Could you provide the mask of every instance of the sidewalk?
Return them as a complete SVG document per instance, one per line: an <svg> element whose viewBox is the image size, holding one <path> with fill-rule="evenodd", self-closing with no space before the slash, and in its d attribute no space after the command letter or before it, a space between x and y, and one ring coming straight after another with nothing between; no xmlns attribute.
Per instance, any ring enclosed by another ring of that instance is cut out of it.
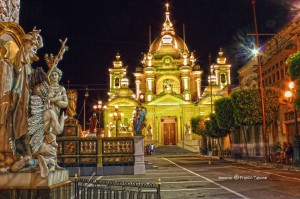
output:
<svg viewBox="0 0 300 199"><path fill-rule="evenodd" d="M300 167L296 167L292 165L283 164L271 162L266 162L264 158L260 157L249 157L248 159L245 157L244 157L240 159L235 159L231 157L224 157L224 159L225 161L241 163L241 164L245 164L249 165L262 167L267 168L274 168L286 170L297 172L299 172L300 174ZM214 156L213 158L219 158L218 156Z"/></svg>

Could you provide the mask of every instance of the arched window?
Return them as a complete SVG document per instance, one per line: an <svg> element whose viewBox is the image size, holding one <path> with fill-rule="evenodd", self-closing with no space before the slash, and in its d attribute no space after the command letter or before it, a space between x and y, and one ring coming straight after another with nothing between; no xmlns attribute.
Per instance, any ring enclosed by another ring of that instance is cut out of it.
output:
<svg viewBox="0 0 300 199"><path fill-rule="evenodd" d="M221 83L226 83L226 81L225 74L221 74Z"/></svg>
<svg viewBox="0 0 300 199"><path fill-rule="evenodd" d="M119 78L117 76L115 79L115 87L118 87L119 85Z"/></svg>

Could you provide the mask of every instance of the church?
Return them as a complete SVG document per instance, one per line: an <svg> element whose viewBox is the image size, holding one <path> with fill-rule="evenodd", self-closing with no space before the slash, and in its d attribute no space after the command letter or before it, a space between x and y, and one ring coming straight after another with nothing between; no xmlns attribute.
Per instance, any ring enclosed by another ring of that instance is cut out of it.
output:
<svg viewBox="0 0 300 199"><path fill-rule="evenodd" d="M118 131L120 136L125 132L132 132L131 120L134 109L138 104L142 104L147 109L146 126L143 130L146 145L153 143L157 146L163 145L192 146L197 146L200 137L191 131L191 118L200 115L209 115L213 109L213 102L218 99L224 96L223 91L226 86L230 85L230 71L231 65L227 61L221 48L215 64L211 64L210 69L210 74L208 79L209 85L202 92L202 76L203 72L200 66L196 64L196 59L194 53L188 49L185 40L176 35L175 29L170 18L169 4L166 4L165 19L162 25L161 34L153 40L148 51L144 56L140 66L136 68L133 74L135 78L135 91L129 90L129 81L127 77L127 67L123 65L120 54L117 54L112 67L109 68L109 79L110 81L108 94L109 98L108 107L105 113L105 124L108 124L105 130L105 136L115 136ZM124 116L118 121L114 121L114 118L109 116L116 110L115 106Z"/></svg>

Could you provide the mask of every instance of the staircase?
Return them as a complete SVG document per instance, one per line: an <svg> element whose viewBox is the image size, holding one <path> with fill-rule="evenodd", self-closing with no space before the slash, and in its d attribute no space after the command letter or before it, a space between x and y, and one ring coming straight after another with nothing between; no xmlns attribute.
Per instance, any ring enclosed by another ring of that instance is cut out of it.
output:
<svg viewBox="0 0 300 199"><path fill-rule="evenodd" d="M196 154L196 153L180 147L176 146L158 146L160 147L156 147L155 155L192 155Z"/></svg>

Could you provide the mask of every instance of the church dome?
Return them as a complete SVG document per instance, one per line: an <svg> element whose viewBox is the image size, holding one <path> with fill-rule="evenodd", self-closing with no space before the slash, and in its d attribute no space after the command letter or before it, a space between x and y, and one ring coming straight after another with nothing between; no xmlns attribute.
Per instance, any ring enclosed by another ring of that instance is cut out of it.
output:
<svg viewBox="0 0 300 199"><path fill-rule="evenodd" d="M179 36L175 35L175 33L172 22L170 20L169 4L167 2L166 7L166 13L165 11L166 18L164 23L163 24L161 35L154 40L150 46L149 53L153 54L154 56L157 54L181 54L185 51L188 52L188 49L184 41Z"/></svg>
<svg viewBox="0 0 300 199"><path fill-rule="evenodd" d="M188 49L186 45L182 39L176 35L169 34L165 34L156 38L152 43L150 47L149 52L153 54L158 53L170 53L181 52L188 51Z"/></svg>

